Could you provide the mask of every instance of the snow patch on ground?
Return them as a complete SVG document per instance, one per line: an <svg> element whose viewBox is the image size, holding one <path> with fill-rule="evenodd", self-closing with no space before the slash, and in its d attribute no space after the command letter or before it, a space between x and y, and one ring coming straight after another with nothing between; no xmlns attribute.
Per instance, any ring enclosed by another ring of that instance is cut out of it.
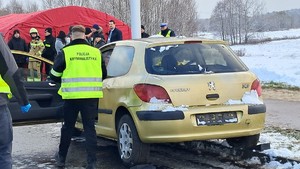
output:
<svg viewBox="0 0 300 169"><path fill-rule="evenodd" d="M263 153L267 154L271 157L275 157L277 156L284 157L300 161L300 140L295 139L297 138L285 136L280 133L262 133L260 137L260 142L263 143L271 143L271 148L267 150L263 151ZM300 164L298 163L293 163L287 162L289 163L282 164L276 161L271 161L271 162L264 165L263 168L266 169L300 169Z"/></svg>
<svg viewBox="0 0 300 169"><path fill-rule="evenodd" d="M269 81L284 83L291 85L300 87L300 50L299 46L300 42L300 39L292 39L288 40L273 41L268 43L263 43L252 45L236 45L230 47L235 51L245 51L245 56L241 57L243 61L249 68L253 72L258 76L261 81L266 82L271 82ZM254 33L256 39L264 39L268 38L272 39L281 38L289 38L300 37L300 29L291 29L289 30ZM220 39L219 34L208 32L200 32L199 37L211 39Z"/></svg>
<svg viewBox="0 0 300 169"><path fill-rule="evenodd" d="M265 152L265 153L270 155L271 156L281 156L290 158L298 160L300 160L300 140L295 139L297 138L289 137L285 136L280 133L262 133L260 138L260 142L265 143L270 142L271 144L271 149L263 151Z"/></svg>
<svg viewBox="0 0 300 169"><path fill-rule="evenodd" d="M300 169L300 164L293 164L289 162L288 162L284 164L282 164L277 161L273 161L263 166L262 169Z"/></svg>
<svg viewBox="0 0 300 169"><path fill-rule="evenodd" d="M269 43L260 44L252 45L240 45L232 46L231 48L236 51L239 50L245 50L245 56L240 57L245 64L249 67L249 69L257 75L261 81L266 82L274 81L275 82L282 82L291 85L296 86L300 86L300 66L299 68L300 60L300 49L298 44L300 43L300 39L295 39L293 40L289 40L273 41Z"/></svg>

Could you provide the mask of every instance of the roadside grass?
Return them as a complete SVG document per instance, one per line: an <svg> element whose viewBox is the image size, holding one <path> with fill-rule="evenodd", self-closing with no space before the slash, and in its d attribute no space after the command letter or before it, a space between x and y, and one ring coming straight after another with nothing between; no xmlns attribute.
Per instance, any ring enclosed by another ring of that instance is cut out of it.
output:
<svg viewBox="0 0 300 169"><path fill-rule="evenodd" d="M300 140L300 132L299 130L291 129L282 128L278 127L270 126L266 126L263 131L263 133L280 133L285 136L290 137L292 137L298 140Z"/></svg>
<svg viewBox="0 0 300 169"><path fill-rule="evenodd" d="M262 88L267 89L284 89L296 91L300 91L300 87L287 84L282 82L277 82L271 81L269 82L262 82Z"/></svg>

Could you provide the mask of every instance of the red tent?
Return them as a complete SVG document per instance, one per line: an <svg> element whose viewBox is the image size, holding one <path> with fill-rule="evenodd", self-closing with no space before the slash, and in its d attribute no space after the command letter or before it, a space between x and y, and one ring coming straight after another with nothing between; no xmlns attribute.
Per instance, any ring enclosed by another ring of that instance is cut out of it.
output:
<svg viewBox="0 0 300 169"><path fill-rule="evenodd" d="M109 30L108 24L109 20L114 20L116 23L116 27L122 31L123 35L123 39L131 39L131 30L128 25L112 16L100 11L84 7L72 6L63 7L57 8L25 14L12 14L0 17L0 31L4 36L7 42L12 36L15 29L20 30L21 37L25 39L27 43L30 41L29 29L33 27L37 29L41 38L44 39L45 34L44 33L45 28L50 27L53 29L53 36L57 36L58 32L61 30L67 34L68 32L69 26L73 25L80 24L86 27L90 27L91 28L93 24L97 24L103 28L104 35L108 38L106 34Z"/></svg>

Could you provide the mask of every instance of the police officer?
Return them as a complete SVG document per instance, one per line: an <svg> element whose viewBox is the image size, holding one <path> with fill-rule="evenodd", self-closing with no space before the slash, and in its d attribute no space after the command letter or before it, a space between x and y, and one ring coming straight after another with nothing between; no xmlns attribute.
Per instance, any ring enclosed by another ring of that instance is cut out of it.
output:
<svg viewBox="0 0 300 169"><path fill-rule="evenodd" d="M168 24L166 23L161 23L160 26L161 30L158 34L163 36L166 37L175 37L176 36L174 31L168 28Z"/></svg>
<svg viewBox="0 0 300 169"><path fill-rule="evenodd" d="M27 98L26 92L23 85L17 65L12 54L11 53L9 48L4 41L1 32L0 35L0 92L0 169L12 169L12 158L11 154L12 152L12 142L13 138L12 125L12 121L11 116L9 110L7 106L8 100L11 96L11 91L16 98L21 106L21 112L28 112L31 106Z"/></svg>
<svg viewBox="0 0 300 169"><path fill-rule="evenodd" d="M79 112L80 110L86 140L87 160L87 168L95 168L96 164L96 159L97 141L95 128L94 124L98 109L98 100L103 97L102 88L102 81L107 75L104 61L99 50L89 45L85 39L85 28L79 24L72 27L72 40L70 44L64 47L55 60L53 67L50 73L50 78L57 82L61 81L61 86L58 93L61 95L65 102L64 107L64 123L61 130L61 134L59 150L55 157L57 166L61 167L65 165L66 158L71 139L75 124Z"/></svg>

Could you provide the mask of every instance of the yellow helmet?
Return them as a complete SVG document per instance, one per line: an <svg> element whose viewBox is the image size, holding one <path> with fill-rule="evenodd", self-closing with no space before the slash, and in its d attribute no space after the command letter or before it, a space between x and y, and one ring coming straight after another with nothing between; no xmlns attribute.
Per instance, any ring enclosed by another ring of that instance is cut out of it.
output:
<svg viewBox="0 0 300 169"><path fill-rule="evenodd" d="M38 33L38 32L36 28L31 28L29 32L30 34L35 33L39 34Z"/></svg>

